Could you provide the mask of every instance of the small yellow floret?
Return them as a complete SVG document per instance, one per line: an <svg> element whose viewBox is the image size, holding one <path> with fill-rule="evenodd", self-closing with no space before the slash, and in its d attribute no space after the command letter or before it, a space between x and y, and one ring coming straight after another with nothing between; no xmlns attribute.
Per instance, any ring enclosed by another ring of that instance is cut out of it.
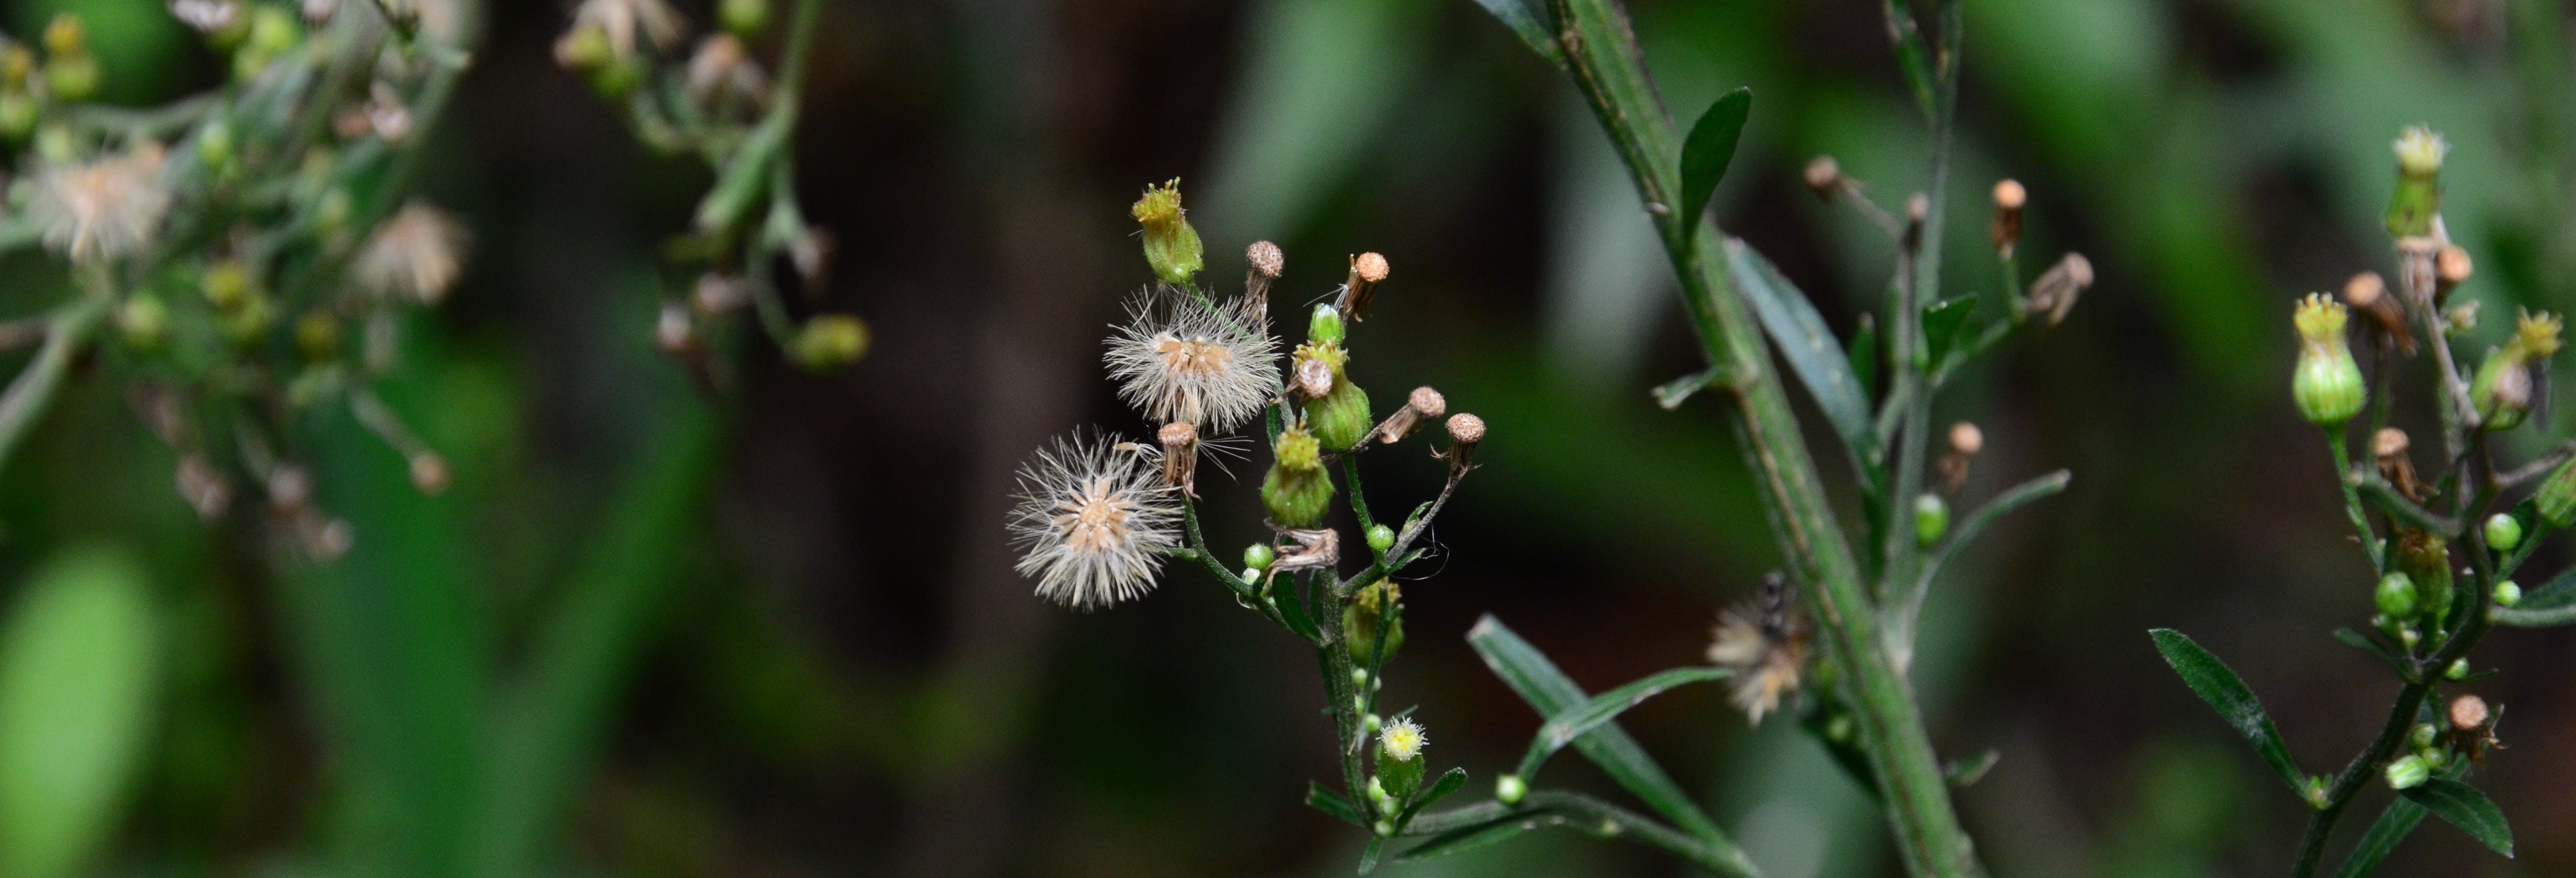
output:
<svg viewBox="0 0 2576 878"><path fill-rule="evenodd" d="M2313 345L2335 348L2344 346L2344 332L2348 319L2348 312L2345 306L2323 293L2314 293L2301 300L2293 315L2294 326L2304 341Z"/></svg>
<svg viewBox="0 0 2576 878"><path fill-rule="evenodd" d="M2547 358L2561 347L2562 318L2555 314L2547 312L2533 314L2526 311L2519 314L2515 336L2511 344L2519 348L2526 358Z"/></svg>
<svg viewBox="0 0 2576 878"><path fill-rule="evenodd" d="M1397 762L1408 762L1418 757L1421 751L1427 744L1427 739L1421 727L1410 719L1397 719L1386 726L1380 734L1381 743L1386 755Z"/></svg>

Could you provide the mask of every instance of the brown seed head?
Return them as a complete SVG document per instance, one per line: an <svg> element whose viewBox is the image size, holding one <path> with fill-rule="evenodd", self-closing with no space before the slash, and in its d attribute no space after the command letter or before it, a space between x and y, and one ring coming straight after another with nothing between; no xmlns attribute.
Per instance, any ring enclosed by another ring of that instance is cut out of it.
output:
<svg viewBox="0 0 2576 878"><path fill-rule="evenodd" d="M1805 184L1820 196L1830 198L1836 189L1841 185L1842 179L1837 161L1829 155L1818 155L1805 166L1803 177Z"/></svg>
<svg viewBox="0 0 2576 878"><path fill-rule="evenodd" d="M2464 694L2453 700L2447 709L2448 717L2454 729L2465 732L2475 731L2484 727L2490 716L2489 705L2477 696L2472 694Z"/></svg>
<svg viewBox="0 0 2576 878"><path fill-rule="evenodd" d="M309 471L300 466L289 464L282 464L272 468L266 481L266 493L273 509L281 513L291 513L302 509L311 497L313 485Z"/></svg>
<svg viewBox="0 0 2576 878"><path fill-rule="evenodd" d="M2343 287L2342 298L2347 305L2359 309L2367 309L2385 297L2386 289L2383 277L2374 271L2363 271L2352 276Z"/></svg>
<svg viewBox="0 0 2576 878"><path fill-rule="evenodd" d="M2410 440L2405 432L2395 427L2387 427L2379 430L2373 437L2373 451L2375 456L2383 458L2405 454L2410 447Z"/></svg>
<svg viewBox="0 0 2576 878"><path fill-rule="evenodd" d="M1261 240L1252 244L1247 248L1246 255L1247 260L1255 271L1267 278L1277 278L1284 272L1284 253L1278 245L1268 240Z"/></svg>
<svg viewBox="0 0 2576 878"><path fill-rule="evenodd" d="M442 456L432 452L422 452L411 456L409 463L409 474L416 488L427 494L435 495L443 492L448 486L450 477L449 468Z"/></svg>
<svg viewBox="0 0 2576 878"><path fill-rule="evenodd" d="M1909 196L1905 204L1906 218L1910 224L1921 224L1927 221L1929 212L1929 200L1926 194L1918 192Z"/></svg>
<svg viewBox="0 0 2576 878"><path fill-rule="evenodd" d="M1384 256L1375 252L1364 252L1354 259L1352 266L1355 273L1361 280L1371 283L1383 282L1389 275L1391 267Z"/></svg>
<svg viewBox="0 0 2576 878"><path fill-rule="evenodd" d="M2080 296L2094 281L2094 272L2089 260L2079 253L2070 252L2032 283L2027 304L2032 313L2047 313L2050 326L2061 322Z"/></svg>
<svg viewBox="0 0 2576 878"><path fill-rule="evenodd" d="M2025 206L2027 195L2025 187L2015 180L2006 179L1997 183L1993 190L1993 198L1998 211L2019 211Z"/></svg>
<svg viewBox="0 0 2576 878"><path fill-rule="evenodd" d="M1448 418L1445 423L1446 430L1453 442L1472 445L1481 441L1486 432L1486 426L1480 417L1467 413L1459 413Z"/></svg>
<svg viewBox="0 0 2576 878"><path fill-rule="evenodd" d="M1983 441L1982 431L1971 422L1961 421L1954 424L1949 431L1948 438L1953 452L1964 455L1975 455L1981 450Z"/></svg>
<svg viewBox="0 0 2576 878"><path fill-rule="evenodd" d="M1185 421L1176 421L1163 425L1158 432L1159 443L1167 450L1177 447L1188 447L1197 441L1197 431L1194 425Z"/></svg>
<svg viewBox="0 0 2576 878"><path fill-rule="evenodd" d="M2437 277L2442 285L2455 286L2468 280L2473 272L2473 264L2469 253L2463 248L2456 246L2445 246L2438 251L2436 258Z"/></svg>
<svg viewBox="0 0 2576 878"><path fill-rule="evenodd" d="M1432 419L1440 418L1446 411L1445 397L1431 387L1425 386L1414 389L1408 397L1408 407L1420 417Z"/></svg>

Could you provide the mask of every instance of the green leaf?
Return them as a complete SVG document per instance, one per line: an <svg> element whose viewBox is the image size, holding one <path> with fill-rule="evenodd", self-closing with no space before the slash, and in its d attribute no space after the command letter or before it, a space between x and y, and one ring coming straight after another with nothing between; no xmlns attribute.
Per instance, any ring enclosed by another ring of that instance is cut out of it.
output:
<svg viewBox="0 0 2576 878"><path fill-rule="evenodd" d="M2461 782L2445 778L2433 778L2402 792L2405 797L2461 829L2492 850L2509 858L2513 856L2511 831L2504 815L2482 792Z"/></svg>
<svg viewBox="0 0 2576 878"><path fill-rule="evenodd" d="M1922 323L1927 343L1927 366L1938 370L1957 345L1976 303L1974 297L1959 297L1932 304L1923 309Z"/></svg>
<svg viewBox="0 0 2576 878"><path fill-rule="evenodd" d="M2529 590L2514 607L2495 607L2492 618L2496 623L2521 627L2548 627L2576 623L2576 567L2559 574L2537 589Z"/></svg>
<svg viewBox="0 0 2576 878"><path fill-rule="evenodd" d="M1533 10L1527 0L1477 0L1478 4L1507 27L1525 45L1560 69L1567 65L1562 49L1552 34L1552 27L1545 22L1542 11Z"/></svg>
<svg viewBox="0 0 2576 878"><path fill-rule="evenodd" d="M1752 94L1749 87L1739 87L1722 96L1704 112L1686 137L1681 156L1681 219L1683 238L1690 238L1718 184L1728 168L1749 115Z"/></svg>
<svg viewBox="0 0 2576 878"><path fill-rule="evenodd" d="M1874 317L1866 312L1859 316L1854 335L1847 344L1847 358L1856 381L1860 388L1864 402L1876 399L1879 391L1877 370L1879 365L1878 337Z"/></svg>
<svg viewBox="0 0 2576 878"><path fill-rule="evenodd" d="M1349 799L1314 782L1310 781L1304 803L1321 812L1357 826L1366 827L1367 823L1360 811Z"/></svg>
<svg viewBox="0 0 2576 878"><path fill-rule="evenodd" d="M2156 629L2150 632L2160 653L2189 686L2256 748L2264 760L2275 770L2295 794L2305 797L2305 777L2293 762L2274 725L2251 690L2223 662L2180 632L2169 629Z"/></svg>
<svg viewBox="0 0 2576 878"><path fill-rule="evenodd" d="M1734 849L1714 823L1680 787L1615 721L1608 721L1578 736L1572 745L1621 785L1690 835L1728 850ZM1543 716L1555 717L1586 702L1585 693L1544 655L1489 614L1479 620L1467 635L1469 642L1498 677Z"/></svg>
<svg viewBox="0 0 2576 878"><path fill-rule="evenodd" d="M1668 410L1675 410L1692 395L1723 380L1728 372L1725 366L1711 366L1700 371L1676 379L1656 387L1652 392L1659 407Z"/></svg>
<svg viewBox="0 0 2576 878"><path fill-rule="evenodd" d="M118 821L120 807L141 760L152 721L160 643L144 575L134 558L120 551L92 548L65 550L36 572L0 635L0 874L18 878L61 878L84 871Z"/></svg>
<svg viewBox="0 0 2576 878"><path fill-rule="evenodd" d="M2000 751L1990 748L1967 760L1956 760L1946 763L1943 768L1945 780L1954 788L1965 789L1983 778L2000 761Z"/></svg>
<svg viewBox="0 0 2576 878"><path fill-rule="evenodd" d="M2336 878L2365 878L2419 825L2428 813L2424 807L2401 795L2392 801L2352 850L2336 873ZM2466 771L2466 760L2453 760L2439 777L2446 779L2455 779Z"/></svg>
<svg viewBox="0 0 2576 878"><path fill-rule="evenodd" d="M1903 610L1905 620L1909 622L1919 613L1930 586L1954 556L1996 522L2021 507L2063 491L2071 480L2071 472L2060 470L2024 482L1996 496L1960 522L1925 563Z"/></svg>
<svg viewBox="0 0 2576 878"><path fill-rule="evenodd" d="M1844 352L1808 298L1767 260L1740 239L1729 237L1725 243L1727 269L1771 337L1856 460L1870 459L1875 443L1870 411Z"/></svg>
<svg viewBox="0 0 2576 878"><path fill-rule="evenodd" d="M1357 874L1366 875L1372 873L1378 862L1383 848L1384 838L1373 834L1369 839L1363 852L1357 868Z"/></svg>
<svg viewBox="0 0 2576 878"><path fill-rule="evenodd" d="M1434 804L1462 787L1468 779L1468 773L1462 768L1453 767L1439 777L1402 809L1394 826L1400 833L1422 809Z"/></svg>
<svg viewBox="0 0 2576 878"><path fill-rule="evenodd" d="M1543 724L1526 751L1516 774L1525 782L1533 781L1539 769L1548 758L1580 736L1615 718L1619 714L1666 690L1690 683L1723 679L1731 674L1726 668L1700 666L1668 669L1601 694L1573 708L1563 711Z"/></svg>
<svg viewBox="0 0 2576 878"><path fill-rule="evenodd" d="M2414 672L2405 662L2389 652L2380 644L2366 636L2350 628L2338 628L2333 634L2334 638L2340 642L2364 651L2379 659L2402 676L2409 676Z"/></svg>
<svg viewBox="0 0 2576 878"><path fill-rule="evenodd" d="M1414 847L1398 857L1399 861L1412 861L1448 855L1486 847L1540 827L1544 823L1532 815L1511 814L1488 821L1445 831Z"/></svg>

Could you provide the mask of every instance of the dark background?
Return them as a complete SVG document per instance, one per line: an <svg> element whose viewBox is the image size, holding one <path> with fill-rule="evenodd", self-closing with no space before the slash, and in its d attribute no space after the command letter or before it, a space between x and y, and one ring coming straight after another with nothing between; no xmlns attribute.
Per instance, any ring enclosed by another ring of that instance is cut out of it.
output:
<svg viewBox="0 0 2576 878"><path fill-rule="evenodd" d="M1384 701L1419 705L1435 766L1466 765L1481 792L1539 723L1462 642L1481 613L1503 618L1594 690L1700 657L1713 617L1779 562L1712 400L1662 412L1647 388L1700 367L1635 195L1574 93L1465 0L827 0L798 149L800 201L839 241L826 296L795 307L863 315L876 344L856 368L815 377L755 345L719 411L724 449L674 587L633 649L549 871L649 875L1347 875L1363 837L1299 803L1305 780L1335 771L1308 653L1189 568L1140 602L1085 614L1039 602L1012 572L1001 526L1013 467L1046 437L1086 423L1142 434L1101 375L1098 346L1121 295L1148 280L1125 208L1144 184L1181 177L1219 288L1231 288L1248 241L1276 239L1289 255L1281 311L1331 291L1347 253L1382 251L1394 272L1354 339L1353 377L1386 401L1425 383L1493 425L1475 473L1439 524L1437 574L1407 587L1409 641ZM2568 8L2538 0L1970 0L1949 288L1992 291L1984 191L2007 174L2030 186L2027 275L2070 248L2089 254L2101 279L2063 326L2019 337L1967 374L1936 414L1986 428L1962 506L2059 466L2074 485L2001 525L1936 592L1917 680L1944 753L2002 752L1993 774L1958 797L1982 853L2000 875L2271 875L2288 862L2305 810L2159 662L2145 629L2178 626L2227 659L2265 699L2304 769L2329 772L2373 735L2397 684L2327 632L2367 620L2370 582L2339 509L2325 448L2286 400L2292 298L2392 261L2377 219L2395 178L2387 144L2404 124L2432 123L2456 145L2445 174L2448 227L2477 258L2486 326L2464 352L2501 340L2515 307L2571 307ZM679 373L649 343L657 292L683 288L653 257L710 181L700 166L647 153L549 51L569 9L551 0L508 0L439 139L426 192L469 218L476 244L466 284L431 321L407 397L459 474L446 506L474 554L466 602L507 646L603 504L617 454L651 434ZM168 487L171 459L126 413L116 386L80 382L0 488L12 571L59 543L109 538L145 553L170 627L170 679L105 872L303 872L334 844L334 763L262 591L255 525L200 526ZM1807 157L1829 152L1891 210L1923 180L1923 131L1902 90L1872 1L1651 0L1634 11L1666 97L1688 117L1725 87L1754 86L1754 114L1717 212L1813 295L1839 333L1876 304L1893 260L1882 237L1796 183ZM1749 730L1712 686L1641 706L1625 721L1776 877L1895 874L1875 809L1791 723ZM2510 708L2480 783L2515 821L2519 859L2496 858L2452 828L2429 824L2391 860L2389 875L2576 874L2576 725L2565 632L2505 629L2477 657L2506 673L2464 687ZM115 96L144 102L213 85L220 68L150 0L10 4L12 33L31 34L61 5L89 13ZM1456 859L1387 867L1395 875L1679 874L1681 867L1635 846L1546 833ZM1427 500L1442 470L1409 447L1365 461L1379 507ZM1259 534L1250 486L1204 483L1219 547ZM1611 791L1590 767L1558 759L1550 780ZM2398 403L2403 422L2428 421L2419 372ZM2348 820L2347 844L2387 795L2375 789ZM2530 429L2504 443L2525 457L2550 440ZM2525 586L2568 560L2545 548Z"/></svg>

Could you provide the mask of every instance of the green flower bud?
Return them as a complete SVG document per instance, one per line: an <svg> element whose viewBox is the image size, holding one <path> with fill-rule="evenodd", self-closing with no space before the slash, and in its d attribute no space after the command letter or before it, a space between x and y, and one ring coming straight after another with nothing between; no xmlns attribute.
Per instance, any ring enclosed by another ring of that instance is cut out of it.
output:
<svg viewBox="0 0 2576 878"><path fill-rule="evenodd" d="M46 52L52 55L70 55L86 53L85 26L80 16L66 11L55 15L49 22L42 36Z"/></svg>
<svg viewBox="0 0 2576 878"><path fill-rule="evenodd" d="M1302 424L1283 430L1274 444L1274 464L1265 477L1262 489L1263 505L1273 525L1289 529L1311 529L1321 524L1336 489L1321 465L1319 443Z"/></svg>
<svg viewBox="0 0 2576 878"><path fill-rule="evenodd" d="M2539 518L2554 528L2565 528L2576 524L2576 459L2562 464L2547 477L2537 489L2533 498Z"/></svg>
<svg viewBox="0 0 2576 878"><path fill-rule="evenodd" d="M1427 738L1419 725L1408 717L1388 722L1378 735L1380 743L1376 760L1376 780L1381 781L1389 798L1399 803L1410 798L1419 787L1427 763L1421 752L1427 744Z"/></svg>
<svg viewBox="0 0 2576 878"><path fill-rule="evenodd" d="M2425 766L2428 772L2438 772L2447 764L2449 755L2446 751L2428 746L2418 750L2415 755Z"/></svg>
<svg viewBox="0 0 2576 878"><path fill-rule="evenodd" d="M2386 768L2384 774L2388 783L2393 789L2404 790L2424 783L2430 777L2430 768L2417 755L2407 755L2392 761Z"/></svg>
<svg viewBox="0 0 2576 878"><path fill-rule="evenodd" d="M40 106L36 97L21 90L0 91L0 135L12 144L22 143L33 133L40 118Z"/></svg>
<svg viewBox="0 0 2576 878"><path fill-rule="evenodd" d="M2304 418L2321 426L2334 427L2345 423L2360 410L2367 396L2363 378L2343 336L2349 314L2344 306L2320 292L2304 299L2294 313L2294 322L2302 341L2293 381L2293 400Z"/></svg>
<svg viewBox="0 0 2576 878"><path fill-rule="evenodd" d="M138 293L129 297L117 312L117 325L125 341L133 347L142 350L156 349L166 340L169 315L167 307L158 297L148 293Z"/></svg>
<svg viewBox="0 0 2576 878"><path fill-rule="evenodd" d="M265 296L254 294L243 299L237 306L222 314L219 320L220 328L226 339L239 346L249 346L257 343L265 336L272 322L271 304Z"/></svg>
<svg viewBox="0 0 2576 878"><path fill-rule="evenodd" d="M1945 504L1937 494L1926 493L1919 496L1915 503L1915 534L1920 545L1927 547L1934 545L1946 531L1948 520L1948 512Z"/></svg>
<svg viewBox="0 0 2576 878"><path fill-rule="evenodd" d="M57 100L68 103L83 102L95 96L103 77L99 64L93 56L84 53L50 58L44 66L46 87Z"/></svg>
<svg viewBox="0 0 2576 878"><path fill-rule="evenodd" d="M1396 535L1393 529L1383 524L1379 524L1370 528L1365 535L1366 540L1371 549L1381 554L1391 549L1395 543Z"/></svg>
<svg viewBox="0 0 2576 878"><path fill-rule="evenodd" d="M1378 819L1373 825L1373 831L1381 837L1391 837L1394 833L1394 828L1391 822L1386 819Z"/></svg>
<svg viewBox="0 0 2576 878"><path fill-rule="evenodd" d="M208 303L219 310L229 310L242 304L252 293L251 282L245 267L239 261L225 260L208 267L201 281L201 289Z"/></svg>
<svg viewBox="0 0 2576 878"><path fill-rule="evenodd" d="M2406 128L2392 146L2399 164L2400 176L2385 219L2387 230L2397 237L2424 236L2432 234L2432 223L2439 206L2438 174L2449 145L2440 135L2420 126Z"/></svg>
<svg viewBox="0 0 2576 878"><path fill-rule="evenodd" d="M2405 618L2413 615L2418 603L2416 590L2410 578L2403 572L2392 571L2381 580L2374 596L2377 608L2389 618Z"/></svg>
<svg viewBox="0 0 2576 878"><path fill-rule="evenodd" d="M224 116L217 114L210 116L198 130L195 140L196 153L201 163L208 168L220 168L234 157L235 139L230 124Z"/></svg>
<svg viewBox="0 0 2576 878"><path fill-rule="evenodd" d="M789 353L802 367L815 372L827 372L854 363L864 355L869 345L869 334L866 326L857 317L846 314L825 314L810 318L799 330L791 342Z"/></svg>
<svg viewBox="0 0 2576 878"><path fill-rule="evenodd" d="M740 39L749 42L759 35L769 21L771 10L768 0L722 0L718 7L718 18L722 26Z"/></svg>
<svg viewBox="0 0 2576 878"><path fill-rule="evenodd" d="M2483 429L2506 430L2519 425L2532 407L2534 388L2532 370L2546 368L2546 361L2561 345L2562 322L2557 315L2546 313L2535 315L2525 312L2518 316L2515 336L2502 349L2492 352L2477 371L2470 389L2471 399L2481 418Z"/></svg>
<svg viewBox="0 0 2576 878"><path fill-rule="evenodd" d="M1143 229L1143 247L1146 259L1158 278L1167 283L1184 284L1203 268L1203 246L1197 233L1186 220L1178 187L1179 180L1175 178L1159 187L1147 187L1143 196L1132 206L1131 213Z"/></svg>
<svg viewBox="0 0 2576 878"><path fill-rule="evenodd" d="M2512 607L2519 603L2523 595L2523 591L2519 585L2511 581L2504 581L2499 583L2493 588L2492 599L2496 605L2504 607Z"/></svg>
<svg viewBox="0 0 2576 878"><path fill-rule="evenodd" d="M2420 749L2430 747L2437 739L2440 730L2435 725L2428 723L2422 723L2415 726L2410 732L2409 740L2413 746Z"/></svg>
<svg viewBox="0 0 2576 878"><path fill-rule="evenodd" d="M578 72L593 72L615 59L614 48L603 28L586 24L567 33L557 40L554 50L558 64L567 70Z"/></svg>
<svg viewBox="0 0 2576 878"><path fill-rule="evenodd" d="M2322 809L2330 805L2329 779L2323 776L2312 775L2307 778L2304 790L2304 799L2315 808Z"/></svg>
<svg viewBox="0 0 2576 878"><path fill-rule="evenodd" d="M1402 646L1404 637L1400 592L1391 580L1381 580L1358 591L1344 609L1342 619L1344 639L1353 662L1364 666L1375 660L1391 660ZM1382 622L1387 633L1383 655L1379 653L1377 638Z"/></svg>
<svg viewBox="0 0 2576 878"><path fill-rule="evenodd" d="M330 360L337 356L341 334L340 322L326 311L316 310L307 312L296 321L294 332L298 349L307 360L317 362Z"/></svg>
<svg viewBox="0 0 2576 878"><path fill-rule="evenodd" d="M2421 531L2403 530L2397 540L2396 567L2414 582L2417 594L2416 609L2418 614L2431 618L2437 625L2447 613L2453 599L2453 581L2447 543L2438 537Z"/></svg>
<svg viewBox="0 0 2576 878"><path fill-rule="evenodd" d="M2509 514L2499 513L2490 517L2484 525L2484 536L2488 545L2492 550L2500 552L2510 552L2520 544L2523 536L2523 530L2518 520Z"/></svg>
<svg viewBox="0 0 2576 878"><path fill-rule="evenodd" d="M254 79L271 64L292 50L301 42L303 35L302 27L294 15L281 8L263 4L252 7L248 34L233 56L233 74L238 80Z"/></svg>
<svg viewBox="0 0 2576 878"><path fill-rule="evenodd" d="M1505 774L1498 777L1495 786L1495 798L1506 805L1516 805L1524 799L1528 790L1525 781L1515 774Z"/></svg>
<svg viewBox="0 0 2576 878"><path fill-rule="evenodd" d="M1269 544L1256 544L1249 545L1243 552L1243 563L1252 570L1265 570L1275 561L1276 555L1275 551Z"/></svg>
<svg viewBox="0 0 2576 878"><path fill-rule="evenodd" d="M2456 660L2446 668L2444 675L2447 679L2458 681L2466 679L2470 672L2470 666L2464 657Z"/></svg>
<svg viewBox="0 0 2576 878"><path fill-rule="evenodd" d="M1339 312L1330 302L1318 304L1311 315L1308 336L1309 343L1340 345L1346 341L1346 328Z"/></svg>

